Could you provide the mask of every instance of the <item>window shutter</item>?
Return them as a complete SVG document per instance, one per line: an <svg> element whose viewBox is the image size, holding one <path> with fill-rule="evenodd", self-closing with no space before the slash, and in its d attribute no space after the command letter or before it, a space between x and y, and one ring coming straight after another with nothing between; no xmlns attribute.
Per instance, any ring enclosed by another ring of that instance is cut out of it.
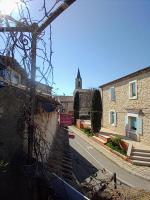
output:
<svg viewBox="0 0 150 200"><path fill-rule="evenodd" d="M109 113L109 124L111 124L111 110Z"/></svg>
<svg viewBox="0 0 150 200"><path fill-rule="evenodd" d="M115 101L115 88L113 87L111 87L110 90L111 101Z"/></svg>
<svg viewBox="0 0 150 200"><path fill-rule="evenodd" d="M126 134L129 128L128 121L128 116L126 114L125 119L125 130Z"/></svg>
<svg viewBox="0 0 150 200"><path fill-rule="evenodd" d="M114 116L114 125L117 126L117 113L115 111Z"/></svg>
<svg viewBox="0 0 150 200"><path fill-rule="evenodd" d="M139 134L143 134L143 120L140 118L138 118L137 121L137 133Z"/></svg>

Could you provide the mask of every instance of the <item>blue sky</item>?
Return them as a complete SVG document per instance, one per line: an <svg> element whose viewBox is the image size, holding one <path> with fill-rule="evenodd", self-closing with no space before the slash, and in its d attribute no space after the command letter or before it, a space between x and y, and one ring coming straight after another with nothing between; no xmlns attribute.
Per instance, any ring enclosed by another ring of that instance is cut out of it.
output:
<svg viewBox="0 0 150 200"><path fill-rule="evenodd" d="M138 70L150 65L150 0L76 0L76 2L72 5L58 17L54 21L52 24L52 33L53 49L54 53L52 58L52 62L54 67L54 83L55 81L54 89L58 95L65 93L67 95L72 95L75 85L75 78L79 66L83 82L83 88L96 88L100 85ZM33 4L29 7L35 19L39 18L42 13L39 13L39 9L42 5L42 0L32 0ZM47 0L50 6L56 1L54 0ZM37 61L37 66L41 63Z"/></svg>
<svg viewBox="0 0 150 200"><path fill-rule="evenodd" d="M58 88L57 93L60 94L64 93L67 95L71 95L74 89L76 75L78 67L80 68L81 75L83 79L83 88L97 87L102 84L150 65L150 27L149 23L150 17L150 0L77 0L73 5L54 21L52 25L53 35L53 52L54 50L53 59L55 88Z"/></svg>

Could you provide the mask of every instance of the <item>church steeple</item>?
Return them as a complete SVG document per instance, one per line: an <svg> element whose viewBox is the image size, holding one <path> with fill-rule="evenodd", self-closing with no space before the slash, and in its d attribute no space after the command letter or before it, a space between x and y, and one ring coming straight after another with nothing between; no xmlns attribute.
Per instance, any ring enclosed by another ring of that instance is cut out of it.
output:
<svg viewBox="0 0 150 200"><path fill-rule="evenodd" d="M75 82L75 89L82 89L82 78L81 77L79 67L78 69L77 76Z"/></svg>
<svg viewBox="0 0 150 200"><path fill-rule="evenodd" d="M81 79L80 71L78 67L77 79Z"/></svg>

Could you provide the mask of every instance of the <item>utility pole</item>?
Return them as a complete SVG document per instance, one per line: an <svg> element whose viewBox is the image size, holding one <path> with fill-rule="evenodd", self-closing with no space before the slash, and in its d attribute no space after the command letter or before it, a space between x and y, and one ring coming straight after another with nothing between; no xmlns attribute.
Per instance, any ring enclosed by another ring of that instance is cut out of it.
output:
<svg viewBox="0 0 150 200"><path fill-rule="evenodd" d="M35 134L34 125L34 121L35 103L36 90L35 86L36 68L36 52L37 38L40 33L49 25L64 11L72 4L77 0L64 0L64 2L53 12L49 14L49 15L43 24L40 26L39 27L37 23L33 23L33 24L29 26L25 26L25 25L19 22L17 27L0 27L0 32L27 32L32 34L31 49L31 74L30 93L30 119L28 130L28 163L30 164L32 163L33 145ZM7 19L13 19L9 16L6 16ZM20 23L20 27L19 25Z"/></svg>

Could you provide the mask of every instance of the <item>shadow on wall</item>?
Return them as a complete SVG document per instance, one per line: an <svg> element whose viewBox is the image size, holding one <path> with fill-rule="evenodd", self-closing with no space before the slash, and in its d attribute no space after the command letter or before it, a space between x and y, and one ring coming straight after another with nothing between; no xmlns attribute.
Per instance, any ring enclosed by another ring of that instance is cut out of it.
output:
<svg viewBox="0 0 150 200"><path fill-rule="evenodd" d="M1 88L0 93L0 104L2 108L2 112L0 116L0 159L8 160L9 161L14 159L14 157L20 157L23 151L24 131L24 108L25 96L24 92L17 88L13 88L10 86L11 87L7 87Z"/></svg>

